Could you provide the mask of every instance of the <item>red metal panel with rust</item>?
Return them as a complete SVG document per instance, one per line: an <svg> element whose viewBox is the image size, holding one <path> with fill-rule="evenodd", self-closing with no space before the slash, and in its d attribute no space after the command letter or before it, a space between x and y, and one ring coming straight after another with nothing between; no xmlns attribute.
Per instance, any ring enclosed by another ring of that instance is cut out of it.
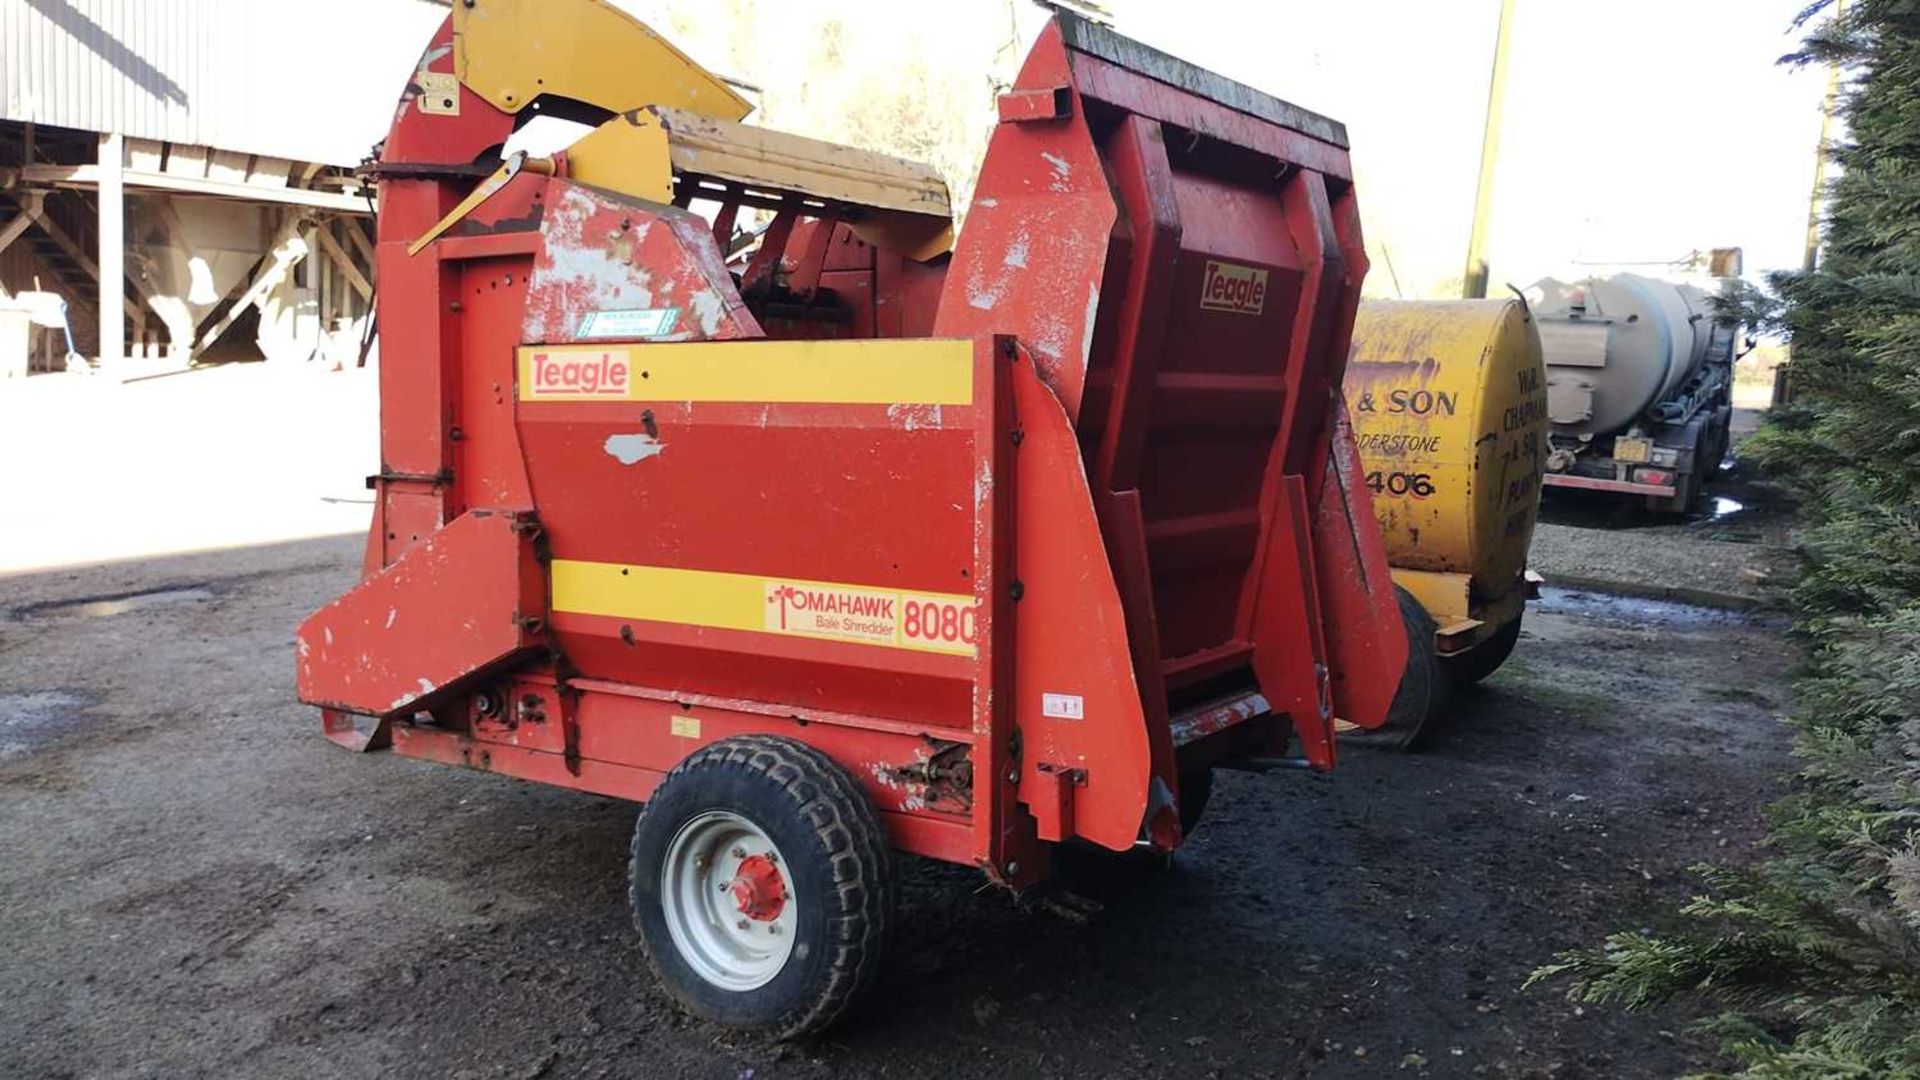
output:
<svg viewBox="0 0 1920 1080"><path fill-rule="evenodd" d="M704 219L685 210L617 196L559 179L546 182L538 252L518 342L558 344L597 339L592 333L583 333L585 319L603 312L672 311L674 315L654 337L664 340L723 340L761 336L759 327L737 292Z"/></svg>
<svg viewBox="0 0 1920 1080"><path fill-rule="evenodd" d="M1261 688L1271 705L1289 716L1305 757L1317 768L1330 769L1336 760L1330 680L1317 583L1316 550L1312 540L1312 512L1300 477L1285 476L1276 495L1278 521L1266 533L1267 544L1256 585L1251 636L1255 646L1253 663Z"/></svg>
<svg viewBox="0 0 1920 1080"><path fill-rule="evenodd" d="M1380 530L1365 526L1375 522L1361 460L1356 451L1344 402L1337 413L1331 453L1312 523L1316 551L1352 553L1347 559L1323 558L1317 561L1319 595L1324 625L1332 704L1337 717L1368 729L1384 724L1398 687L1398 678L1381 678L1382 670L1390 674L1404 667L1409 644L1400 618ZM1382 617L1380 601L1393 604L1392 617Z"/></svg>
<svg viewBox="0 0 1920 1080"><path fill-rule="evenodd" d="M942 333L976 333L990 327L1019 334L1077 431L1126 623L1155 775L1172 788L1177 778L1163 744L1169 708L1221 690L1236 677L1258 681L1278 709L1292 713L1310 758L1331 765L1330 695L1345 685L1392 686L1404 663L1404 645L1372 522L1318 512L1331 444L1338 436L1330 422L1359 284L1365 271L1344 146L1223 103L1180 74L1145 56L1140 71L1114 61L1115 52L1055 23L1043 32L1012 90L1022 104L1059 97L1070 106L1063 115L1010 107L995 132L935 321ZM1312 523L1338 518L1351 528L1314 533ZM1333 594L1335 615L1321 618L1320 594ZM1328 658L1342 665L1340 682L1329 686ZM1350 708L1369 715L1373 704L1357 694Z"/></svg>
<svg viewBox="0 0 1920 1080"><path fill-rule="evenodd" d="M1088 353L1107 269L1107 250L1118 212L1078 91L1066 119L1041 123L1000 123L994 130L970 207L962 241L957 246L943 286L934 333L959 336L1001 332L1017 334L1071 419L1079 417L1088 371ZM1051 22L1042 32L1017 79L1017 89L1071 88L1073 77L1059 25Z"/></svg>
<svg viewBox="0 0 1920 1080"><path fill-rule="evenodd" d="M462 305L457 352L458 372L450 430L460 437L452 442L453 494L451 513L457 515L473 507L532 511L533 501L514 425L514 375L512 351L498 346L516 337L527 304L529 259L521 255L461 260L451 264L456 275L453 293Z"/></svg>
<svg viewBox="0 0 1920 1080"><path fill-rule="evenodd" d="M429 706L496 665L518 658L546 641L542 629L546 615L546 577L535 556L532 539L516 514L468 513L415 545L400 559L303 622L296 635L297 686L301 701L377 717L404 714Z"/></svg>
<svg viewBox="0 0 1920 1080"><path fill-rule="evenodd" d="M975 503L980 452L989 437L971 406L643 401L521 403L521 438L554 559L759 576L771 580L847 583L870 589L972 594L977 577L991 568L977 562L973 536L990 507ZM969 726L972 662L957 657L739 630L593 615L559 614L554 624L563 648L582 674L624 682L899 718L965 730ZM650 433L660 449L639 460L625 460L607 447ZM632 352L645 386L645 348Z"/></svg>
<svg viewBox="0 0 1920 1080"><path fill-rule="evenodd" d="M981 846L996 843L988 833L992 802L985 750L1010 732L992 719L1006 698L994 682L996 548L1003 546L995 439L1004 440L997 358L990 341L975 343L970 403L922 404L760 401L752 384L697 400L648 399L654 376L646 345L627 349L633 395L597 400L521 400L518 429L552 560L589 565L624 578L631 572L697 589L714 575L766 585L770 604L781 582L839 582L876 593L971 595L971 654L932 652L785 633L775 621L749 625L654 615L643 595L627 610L617 598L581 611L556 595L553 636L580 678L774 706L782 717L822 710L911 724L926 736L975 745ZM704 344L699 362L721 377L747 350L772 346ZM582 703L582 755L595 723ZM649 447L644 457L618 452L623 439ZM896 347L879 341L851 347L879 353ZM641 759L639 764L669 768L673 760ZM998 848L982 846L974 855L984 861Z"/></svg>
<svg viewBox="0 0 1920 1080"><path fill-rule="evenodd" d="M454 110L448 113L443 103L435 103L438 112L422 111L419 100L424 92L420 73L429 72L449 77L455 74L454 39L451 15L436 32L408 80L397 103L394 121L380 149L382 165L413 164L464 165L478 160L490 148L499 146L513 130L513 116L496 109L464 85L459 85Z"/></svg>
<svg viewBox="0 0 1920 1080"><path fill-rule="evenodd" d="M1013 388L1022 437L1015 454L1018 481L1015 499L1016 571L1022 595L1015 607L1014 717L1022 738L1021 800L1046 805L1058 796L1058 782L1035 775L1037 764L1079 770L1083 775L1074 790L1073 826L1078 836L1114 849L1125 849L1138 837L1149 802L1153 755L1144 703L1129 648L1129 623L1108 562L1102 529L1095 516L1075 434L1059 402L1040 380L1031 362L1015 364Z"/></svg>

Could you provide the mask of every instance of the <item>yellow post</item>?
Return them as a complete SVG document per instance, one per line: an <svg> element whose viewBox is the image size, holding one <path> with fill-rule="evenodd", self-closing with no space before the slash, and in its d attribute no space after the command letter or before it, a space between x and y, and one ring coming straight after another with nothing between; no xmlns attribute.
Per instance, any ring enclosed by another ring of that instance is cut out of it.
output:
<svg viewBox="0 0 1920 1080"><path fill-rule="evenodd" d="M1817 269L1820 239L1819 230L1827 161L1831 150L1831 126L1836 105L1841 66L1836 62L1830 66L1828 83L1824 100L1822 122L1817 150L1814 176L1809 205L1803 262L1803 270L1809 273ZM1840 0L1836 5L1834 18L1837 22L1845 16L1846 0Z"/></svg>
<svg viewBox="0 0 1920 1080"><path fill-rule="evenodd" d="M1510 36L1515 0L1502 0L1501 4L1484 125L1474 212L1471 227L1462 296L1467 299L1484 299L1487 294L1489 271L1485 251L1502 117Z"/></svg>

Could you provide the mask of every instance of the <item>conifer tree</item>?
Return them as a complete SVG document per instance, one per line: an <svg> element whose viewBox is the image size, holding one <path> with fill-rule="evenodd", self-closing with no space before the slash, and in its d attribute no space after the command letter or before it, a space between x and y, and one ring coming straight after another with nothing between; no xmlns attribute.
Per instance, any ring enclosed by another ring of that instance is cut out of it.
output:
<svg viewBox="0 0 1920 1080"><path fill-rule="evenodd" d="M1792 793L1771 808L1768 857L1752 869L1701 868L1707 891L1682 909L1681 930L1661 935L1625 931L1540 969L1532 981L1566 981L1577 999L1640 1008L1677 998L1702 999L1726 1011L1708 1023L1747 1078L1920 1078L1920 0L1850 0L1842 14L1821 20L1789 63L1839 63L1851 75L1840 108L1850 135L1832 154L1842 172L1830 187L1823 261L1816 270L1772 277L1780 304L1768 318L1791 341L1793 402L1775 412L1746 450L1799 494L1802 564L1791 592L1796 634L1806 649L1790 715L1800 767ZM1830 12L1824 0L1801 13L1802 28Z"/></svg>

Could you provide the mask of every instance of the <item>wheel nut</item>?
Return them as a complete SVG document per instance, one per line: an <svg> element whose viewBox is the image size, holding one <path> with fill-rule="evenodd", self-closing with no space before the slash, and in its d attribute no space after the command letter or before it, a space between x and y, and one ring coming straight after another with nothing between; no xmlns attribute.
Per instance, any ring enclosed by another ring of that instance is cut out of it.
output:
<svg viewBox="0 0 1920 1080"><path fill-rule="evenodd" d="M776 923L769 925L768 930L769 934L776 936L780 935L782 932L781 927Z"/></svg>
<svg viewBox="0 0 1920 1080"><path fill-rule="evenodd" d="M743 918L737 921L736 924L737 929L744 931L749 930L750 924L748 920Z"/></svg>
<svg viewBox="0 0 1920 1080"><path fill-rule="evenodd" d="M737 845L731 849L731 854L734 858L743 859L746 857L747 853L744 847Z"/></svg>

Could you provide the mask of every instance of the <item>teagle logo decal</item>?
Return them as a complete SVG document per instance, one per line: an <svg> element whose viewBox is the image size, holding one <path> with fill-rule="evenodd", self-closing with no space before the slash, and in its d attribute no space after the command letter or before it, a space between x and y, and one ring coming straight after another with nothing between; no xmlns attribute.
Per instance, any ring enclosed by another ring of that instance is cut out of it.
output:
<svg viewBox="0 0 1920 1080"><path fill-rule="evenodd" d="M626 397L629 389L631 364L626 350L538 351L532 355L530 397Z"/></svg>
<svg viewBox="0 0 1920 1080"><path fill-rule="evenodd" d="M1201 300L1202 309L1253 315L1262 314L1267 288L1268 275L1266 270L1209 260L1206 265Z"/></svg>

